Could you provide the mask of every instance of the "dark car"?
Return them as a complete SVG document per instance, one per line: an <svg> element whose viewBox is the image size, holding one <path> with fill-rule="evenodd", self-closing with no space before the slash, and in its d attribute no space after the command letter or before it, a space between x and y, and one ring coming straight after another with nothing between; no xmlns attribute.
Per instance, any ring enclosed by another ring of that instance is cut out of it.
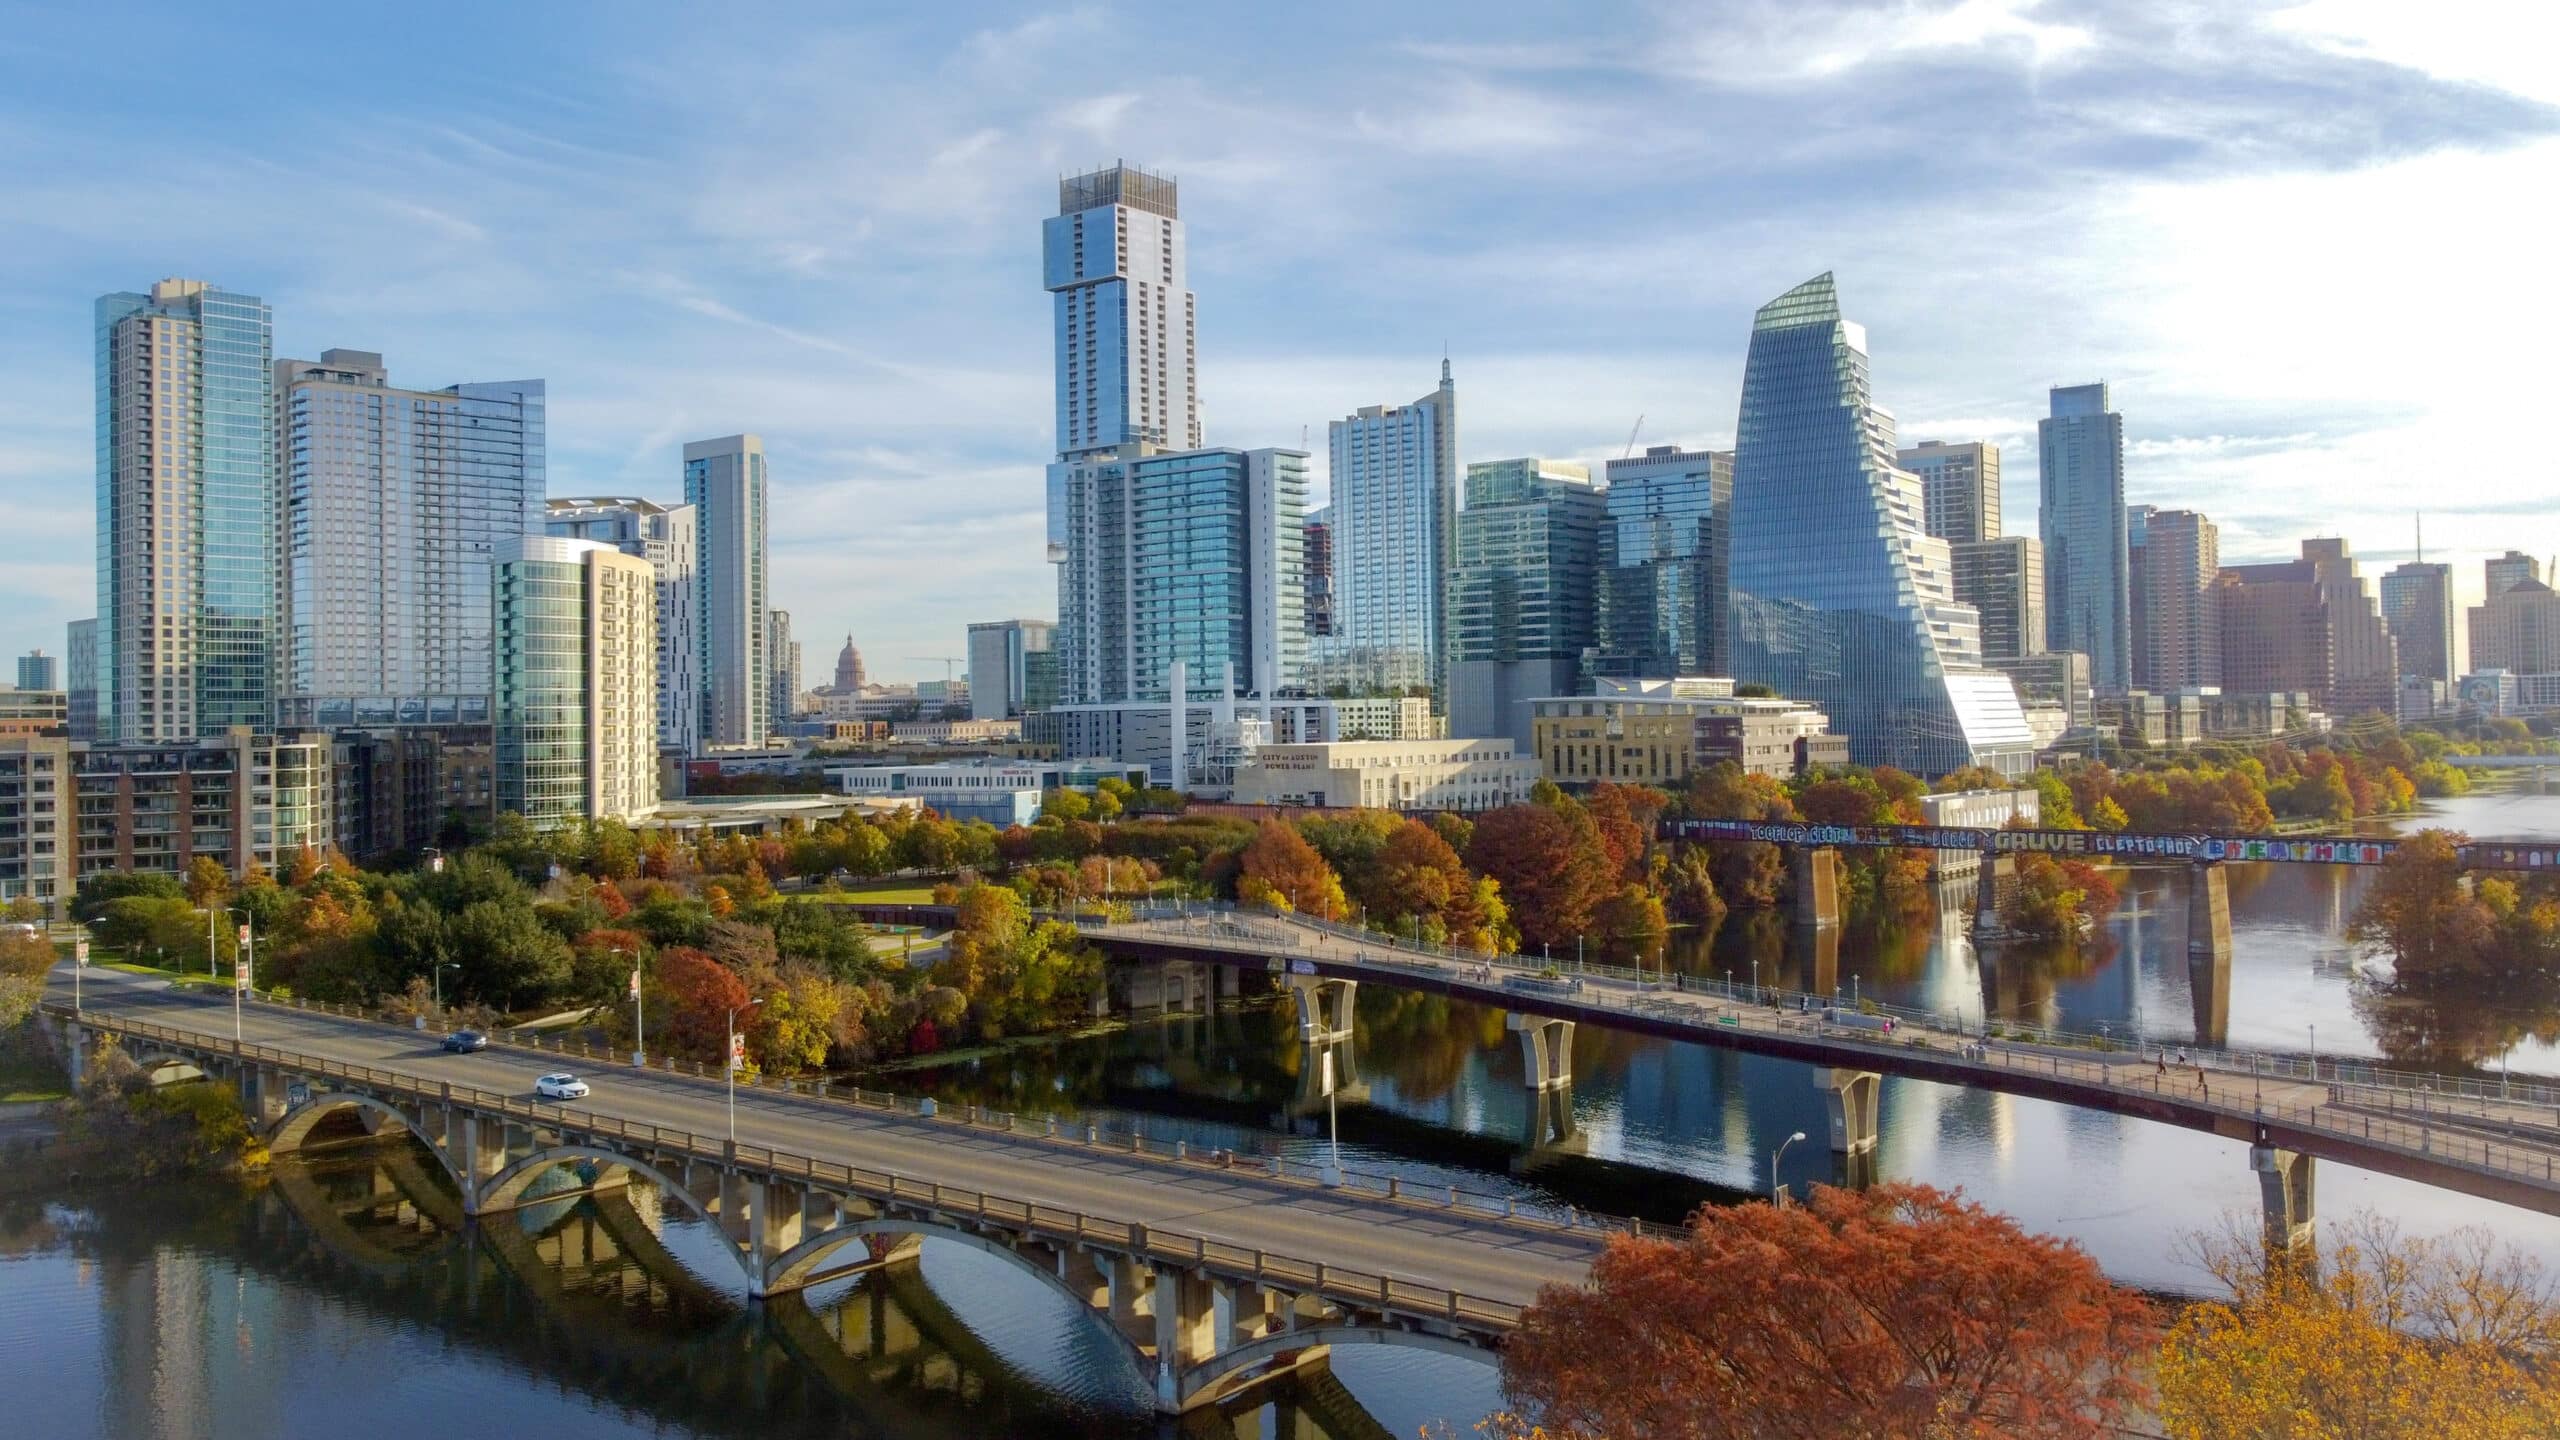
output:
<svg viewBox="0 0 2560 1440"><path fill-rule="evenodd" d="M487 1035L475 1030L465 1029L448 1034L441 1043L445 1051L457 1053L470 1053L486 1049L489 1043Z"/></svg>

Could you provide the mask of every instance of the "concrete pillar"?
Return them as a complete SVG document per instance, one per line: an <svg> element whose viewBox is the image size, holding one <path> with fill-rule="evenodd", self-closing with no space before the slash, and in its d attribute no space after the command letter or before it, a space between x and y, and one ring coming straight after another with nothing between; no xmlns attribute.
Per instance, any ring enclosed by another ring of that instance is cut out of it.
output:
<svg viewBox="0 0 2560 1440"><path fill-rule="evenodd" d="M2187 962L2190 983L2192 1022L2197 1041L2200 1045L2217 1048L2226 1044L2229 1030L2232 956L2227 945L2219 954L2190 953Z"/></svg>
<svg viewBox="0 0 2560 1440"><path fill-rule="evenodd" d="M1154 1278L1152 1265L1138 1257L1115 1254L1108 1257L1103 1267L1108 1284L1108 1311L1114 1323L1135 1336L1139 1330L1138 1320L1145 1312L1143 1308Z"/></svg>
<svg viewBox="0 0 2560 1440"><path fill-rule="evenodd" d="M1066 1288L1081 1297L1093 1309L1107 1313L1112 1310L1113 1288L1101 1265L1090 1251L1078 1248L1061 1252L1058 1273Z"/></svg>
<svg viewBox="0 0 2560 1440"><path fill-rule="evenodd" d="M2309 1245L2313 1237L2315 1161L2311 1155L2263 1144L2251 1146L2251 1164L2260 1181L2267 1244L2271 1253L2289 1253Z"/></svg>
<svg viewBox="0 0 2560 1440"><path fill-rule="evenodd" d="M1159 1403L1168 1410L1179 1409L1181 1376L1186 1369L1210 1359L1216 1352L1214 1291L1206 1279L1198 1273L1158 1269L1154 1287L1156 1378Z"/></svg>
<svg viewBox="0 0 2560 1440"><path fill-rule="evenodd" d="M90 1041L88 1028L76 1021L65 1021L61 1028L61 1037L65 1058L65 1067L71 1087L76 1091L84 1079L89 1057Z"/></svg>
<svg viewBox="0 0 2560 1440"><path fill-rule="evenodd" d="M1349 1039L1353 1033L1357 981L1292 973L1286 979L1294 1001L1301 1040L1311 1042Z"/></svg>
<svg viewBox="0 0 2560 1440"><path fill-rule="evenodd" d="M2014 889L2015 859L2004 852L1986 850L1981 854L1977 873L1974 933L1977 938L1997 936L2005 932L2004 905L2010 890Z"/></svg>
<svg viewBox="0 0 2560 1440"><path fill-rule="evenodd" d="M2187 911L2188 951L2191 961L2201 955L2227 967L2232 947L2227 878L2223 865L2207 861L2190 866Z"/></svg>
<svg viewBox="0 0 2560 1440"><path fill-rule="evenodd" d="M1569 1087L1572 1081L1571 1048L1575 1022L1512 1012L1506 1014L1506 1026L1520 1036L1524 1065L1524 1082L1533 1093L1559 1087Z"/></svg>
<svg viewBox="0 0 2560 1440"><path fill-rule="evenodd" d="M1838 926L1842 918L1838 870L1839 858L1836 850L1825 847L1799 847L1789 851L1793 919L1800 927L1825 928Z"/></svg>
<svg viewBox="0 0 2560 1440"><path fill-rule="evenodd" d="M1876 1144L1881 1076L1875 1072L1857 1071L1824 1067L1814 1071L1815 1085L1825 1092L1829 1123L1830 1149L1837 1154L1856 1155L1872 1151Z"/></svg>
<svg viewBox="0 0 2560 1440"><path fill-rule="evenodd" d="M507 1139L504 1124L466 1108L448 1106L446 1110L446 1149L463 1183L465 1214L480 1214L486 1182L507 1166Z"/></svg>

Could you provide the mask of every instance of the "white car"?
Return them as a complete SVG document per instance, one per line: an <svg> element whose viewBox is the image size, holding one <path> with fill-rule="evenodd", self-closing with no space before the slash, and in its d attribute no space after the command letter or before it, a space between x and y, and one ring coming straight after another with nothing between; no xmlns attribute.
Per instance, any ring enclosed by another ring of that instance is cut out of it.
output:
<svg viewBox="0 0 2560 1440"><path fill-rule="evenodd" d="M567 1071L541 1076L536 1083L537 1093L544 1098L558 1100L586 1099L590 1092L588 1085Z"/></svg>

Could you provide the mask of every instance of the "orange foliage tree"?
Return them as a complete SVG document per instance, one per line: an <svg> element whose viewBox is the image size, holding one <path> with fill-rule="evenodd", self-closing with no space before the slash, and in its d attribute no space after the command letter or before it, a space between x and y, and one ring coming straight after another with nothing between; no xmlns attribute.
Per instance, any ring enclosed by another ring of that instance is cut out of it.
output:
<svg viewBox="0 0 2560 1440"><path fill-rule="evenodd" d="M1348 905L1339 877L1295 827L1276 820L1264 820L1242 853L1238 898L1245 903L1291 910L1326 920L1339 920L1347 913Z"/></svg>
<svg viewBox="0 0 2560 1440"><path fill-rule="evenodd" d="M1817 1186L1804 1206L1704 1206L1682 1240L1614 1236L1583 1287L1548 1286L1525 1314L1503 1357L1505 1395L1559 1440L1689 1437L1702 1440L1825 1440L1845 1436L1951 1440L2095 1440L2138 1415L2149 1398L2143 1375L2158 1330L2149 1304L2112 1284L2075 1243L2029 1233L2007 1218L1928 1186L1892 1184L1861 1192Z"/></svg>
<svg viewBox="0 0 2560 1440"><path fill-rule="evenodd" d="M1527 804L1504 807L1479 816L1465 858L1474 869L1496 881L1525 946L1565 946L1569 954L1574 939L1591 931L1595 909L1617 887L1597 828L1583 808L1568 799L1552 804Z"/></svg>
<svg viewBox="0 0 2560 1440"><path fill-rule="evenodd" d="M649 976L652 1041L663 1049L698 1060L717 1061L724 1052L728 1012L751 999L740 977L702 951L688 947L673 947L660 951ZM756 1017L741 1014L742 1030Z"/></svg>

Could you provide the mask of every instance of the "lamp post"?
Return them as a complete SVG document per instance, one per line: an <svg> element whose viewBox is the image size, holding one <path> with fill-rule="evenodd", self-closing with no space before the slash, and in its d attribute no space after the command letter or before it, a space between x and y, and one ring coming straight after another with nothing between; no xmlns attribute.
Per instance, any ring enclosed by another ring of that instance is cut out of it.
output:
<svg viewBox="0 0 2560 1440"><path fill-rule="evenodd" d="M726 1023L728 1052L725 1058L727 1079L727 1103L729 1139L733 1145L736 1139L735 1116L735 1078L739 1065L739 1038L735 1023L736 1016L744 1010L760 1006L763 1002L760 997L728 1010Z"/></svg>
<svg viewBox="0 0 2560 1440"><path fill-rule="evenodd" d="M2309 1056L2311 1079L2316 1085L2319 1079L2316 1033L2316 1022L2310 1022L2308 1026L2310 1043Z"/></svg>
<svg viewBox="0 0 2560 1440"><path fill-rule="evenodd" d="M240 937L243 949L234 967L235 1043L242 1040L242 1012L243 998L252 981L254 954L254 913L239 907L225 907L224 914L241 916Z"/></svg>
<svg viewBox="0 0 2560 1440"><path fill-rule="evenodd" d="M642 983L638 954L628 947L614 946L609 953L628 958L631 962L629 989L635 1010L635 1045L632 1056L632 1062L636 1068L645 1068L645 1014Z"/></svg>
<svg viewBox="0 0 2560 1440"><path fill-rule="evenodd" d="M444 1010L441 999L441 974L444 969L461 969L459 962L437 962L432 968L434 991L434 1002L439 1024L443 1022Z"/></svg>
<svg viewBox="0 0 2560 1440"><path fill-rule="evenodd" d="M1779 1174L1785 1152L1793 1144L1807 1139L1805 1132L1795 1131L1773 1152L1771 1187L1772 1204L1783 1207L1785 1203L1785 1191Z"/></svg>

